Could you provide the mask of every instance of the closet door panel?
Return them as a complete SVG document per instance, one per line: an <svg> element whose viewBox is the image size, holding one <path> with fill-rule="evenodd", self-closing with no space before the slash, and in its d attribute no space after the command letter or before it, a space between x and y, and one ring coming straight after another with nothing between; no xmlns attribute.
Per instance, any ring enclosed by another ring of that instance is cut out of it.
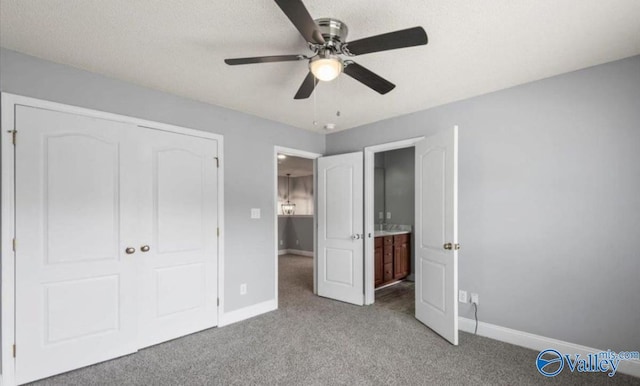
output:
<svg viewBox="0 0 640 386"><path fill-rule="evenodd" d="M203 216L205 209L205 181L206 155L196 153L183 149L172 148L155 151L154 170L154 201L155 205L154 212L156 219L153 225L156 227L154 236L157 241L158 254L167 254L203 250ZM213 159L209 158L210 164Z"/></svg>
<svg viewBox="0 0 640 386"><path fill-rule="evenodd" d="M122 141L123 133L136 127L122 123L24 106L16 106L16 127L19 138L16 149L16 343L19 353L16 358L16 376L18 383L24 383L130 353L136 351L135 276L135 261L123 252L131 241L129 234L136 226L135 193L125 186L135 178L133 171L127 167L135 157L134 148Z"/></svg>
<svg viewBox="0 0 640 386"><path fill-rule="evenodd" d="M145 151L145 187L142 192L141 219L150 224L143 242L150 250L142 255L143 268L140 283L141 300L139 320L141 348L217 325L217 226L217 141L149 129L140 128L144 131L146 147Z"/></svg>

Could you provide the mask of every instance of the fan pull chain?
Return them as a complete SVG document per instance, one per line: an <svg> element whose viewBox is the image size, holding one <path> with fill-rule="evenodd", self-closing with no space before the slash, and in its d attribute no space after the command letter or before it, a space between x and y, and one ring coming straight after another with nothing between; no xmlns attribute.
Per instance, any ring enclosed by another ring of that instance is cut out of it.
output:
<svg viewBox="0 0 640 386"><path fill-rule="evenodd" d="M317 121L317 110L316 95L318 91L317 84L318 86L318 81L314 76L314 82L315 82L314 86L313 97L313 122L314 126L317 126L318 122Z"/></svg>
<svg viewBox="0 0 640 386"><path fill-rule="evenodd" d="M338 103L337 102L336 117L336 121L338 121L339 120L341 115L340 108L343 104L343 98L344 98L342 90L342 78L340 75L337 80L338 96L336 99Z"/></svg>

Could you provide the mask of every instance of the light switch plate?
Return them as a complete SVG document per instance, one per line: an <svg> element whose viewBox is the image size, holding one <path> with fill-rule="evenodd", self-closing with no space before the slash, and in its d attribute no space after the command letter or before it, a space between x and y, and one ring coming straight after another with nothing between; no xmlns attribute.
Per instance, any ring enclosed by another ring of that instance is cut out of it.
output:
<svg viewBox="0 0 640 386"><path fill-rule="evenodd" d="M251 211L251 219L260 219L261 217L261 210L258 208L252 208Z"/></svg>

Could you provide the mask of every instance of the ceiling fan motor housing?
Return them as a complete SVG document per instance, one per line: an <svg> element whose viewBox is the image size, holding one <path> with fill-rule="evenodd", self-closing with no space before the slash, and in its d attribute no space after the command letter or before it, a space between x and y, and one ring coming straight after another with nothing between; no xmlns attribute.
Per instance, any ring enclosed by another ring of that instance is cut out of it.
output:
<svg viewBox="0 0 640 386"><path fill-rule="evenodd" d="M345 43L348 33L348 28L346 24L341 21L337 19L329 18L321 18L315 20L324 39L329 43L336 42Z"/></svg>

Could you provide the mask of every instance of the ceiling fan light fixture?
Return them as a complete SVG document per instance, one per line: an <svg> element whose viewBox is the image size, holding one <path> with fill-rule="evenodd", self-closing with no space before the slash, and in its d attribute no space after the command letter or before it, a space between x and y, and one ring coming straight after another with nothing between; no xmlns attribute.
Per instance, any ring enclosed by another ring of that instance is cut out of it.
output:
<svg viewBox="0 0 640 386"><path fill-rule="evenodd" d="M317 79L321 81L330 81L338 77L343 70L343 65L342 61L339 56L327 54L328 55L318 56L314 58L310 61L309 66L310 70Z"/></svg>

